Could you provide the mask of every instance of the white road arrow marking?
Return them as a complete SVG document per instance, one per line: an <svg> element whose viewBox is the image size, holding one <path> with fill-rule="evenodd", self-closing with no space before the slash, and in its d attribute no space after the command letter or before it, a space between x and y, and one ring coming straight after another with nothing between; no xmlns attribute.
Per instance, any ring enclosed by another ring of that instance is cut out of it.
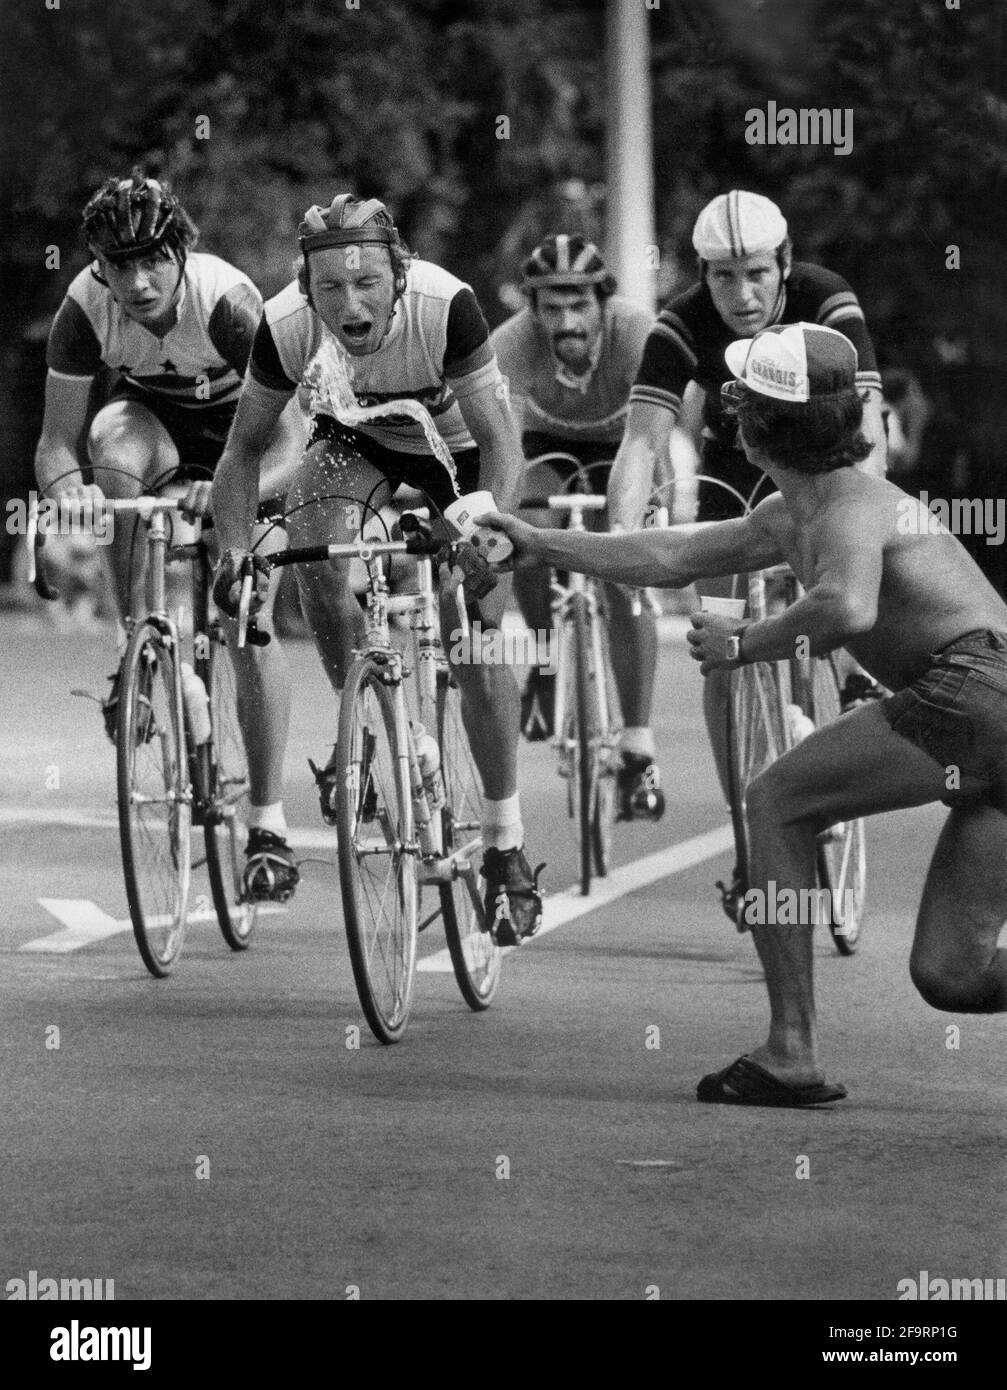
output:
<svg viewBox="0 0 1007 1390"><path fill-rule="evenodd" d="M102 939L132 930L132 921L115 919L90 900L41 898L37 901L48 912L64 925L61 930L30 941L20 946L17 950L24 952L62 954L73 952ZM187 925L218 921L213 909L188 913ZM259 909L259 915L280 913L288 910L278 905L263 904Z"/></svg>

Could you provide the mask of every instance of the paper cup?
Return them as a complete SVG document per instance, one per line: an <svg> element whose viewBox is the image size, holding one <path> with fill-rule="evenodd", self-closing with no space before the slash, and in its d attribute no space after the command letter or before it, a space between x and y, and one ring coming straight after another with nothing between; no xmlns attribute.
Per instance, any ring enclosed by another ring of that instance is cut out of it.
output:
<svg viewBox="0 0 1007 1390"><path fill-rule="evenodd" d="M451 504L444 510L444 515L461 533L464 539L470 542L488 561L496 563L505 560L513 550L512 542L503 533L476 527L474 518L497 509L494 497L488 490L481 490L468 494Z"/></svg>
<svg viewBox="0 0 1007 1390"><path fill-rule="evenodd" d="M700 605L702 611L729 617L740 619L745 617L747 603L746 599L735 599L706 596L701 596Z"/></svg>

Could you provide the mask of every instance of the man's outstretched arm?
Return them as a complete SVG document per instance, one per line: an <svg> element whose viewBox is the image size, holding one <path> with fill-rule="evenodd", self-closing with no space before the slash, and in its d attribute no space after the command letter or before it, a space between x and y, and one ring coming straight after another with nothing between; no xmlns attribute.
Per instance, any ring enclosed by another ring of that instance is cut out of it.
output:
<svg viewBox="0 0 1007 1390"><path fill-rule="evenodd" d="M637 587L681 588L701 578L755 570L778 563L784 558L775 536L757 512L746 518L661 529L653 528L616 534L583 533L536 528L496 512L475 520L505 532L514 544L516 561L528 556L557 568L590 574L605 581Z"/></svg>

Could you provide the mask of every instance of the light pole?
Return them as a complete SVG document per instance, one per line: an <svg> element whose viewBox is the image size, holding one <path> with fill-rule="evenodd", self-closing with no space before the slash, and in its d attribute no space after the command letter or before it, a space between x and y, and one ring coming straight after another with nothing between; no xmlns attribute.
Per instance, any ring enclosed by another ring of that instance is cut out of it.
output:
<svg viewBox="0 0 1007 1390"><path fill-rule="evenodd" d="M657 247L654 220L652 111L650 68L649 11L646 0L607 0L606 39L607 128L606 133L606 256L619 281L620 292L650 312L654 310Z"/></svg>

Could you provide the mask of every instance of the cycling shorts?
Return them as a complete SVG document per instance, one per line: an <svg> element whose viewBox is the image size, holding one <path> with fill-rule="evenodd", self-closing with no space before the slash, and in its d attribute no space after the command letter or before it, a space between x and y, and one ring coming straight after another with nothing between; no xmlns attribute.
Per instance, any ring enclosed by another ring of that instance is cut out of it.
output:
<svg viewBox="0 0 1007 1390"><path fill-rule="evenodd" d="M881 702L881 709L892 729L920 747L946 769L957 769L960 777L978 779L984 786L983 798L1007 813L1007 631L980 629L965 634L931 655L931 665L915 682ZM976 797L973 791L950 790L941 800L951 807Z"/></svg>
<svg viewBox="0 0 1007 1390"><path fill-rule="evenodd" d="M415 454L389 449L362 432L342 425L330 416L318 415L313 422L309 446L321 440L331 441L342 449L354 453L371 465L388 480L392 495L402 485L422 491L435 509L441 512L456 499L451 479L443 465L431 455ZM459 493L463 495L479 489L480 454L477 447L453 453Z"/></svg>
<svg viewBox="0 0 1007 1390"><path fill-rule="evenodd" d="M236 402L218 405L181 406L152 391L142 390L121 375L111 389L106 404L126 400L142 405L154 415L166 429L178 452L181 466L171 475L170 481L188 482L210 480L224 448L236 408Z"/></svg>
<svg viewBox="0 0 1007 1390"><path fill-rule="evenodd" d="M776 491L776 487L764 472L750 463L741 447L716 438L703 437L700 460L700 473L722 480L738 491L747 501L760 483L753 505ZM727 490L711 485L701 484L699 490L699 503L696 521L721 520L741 516L743 510L739 502Z"/></svg>
<svg viewBox="0 0 1007 1390"><path fill-rule="evenodd" d="M579 460L581 468L586 471L587 490L598 493L607 492L612 461L618 448L617 444L586 441L574 441L536 432L526 432L522 438L523 451L528 461L543 453L558 452L571 454ZM578 473L577 466L565 460L549 460L546 465L558 475L565 490L575 490L567 485Z"/></svg>

